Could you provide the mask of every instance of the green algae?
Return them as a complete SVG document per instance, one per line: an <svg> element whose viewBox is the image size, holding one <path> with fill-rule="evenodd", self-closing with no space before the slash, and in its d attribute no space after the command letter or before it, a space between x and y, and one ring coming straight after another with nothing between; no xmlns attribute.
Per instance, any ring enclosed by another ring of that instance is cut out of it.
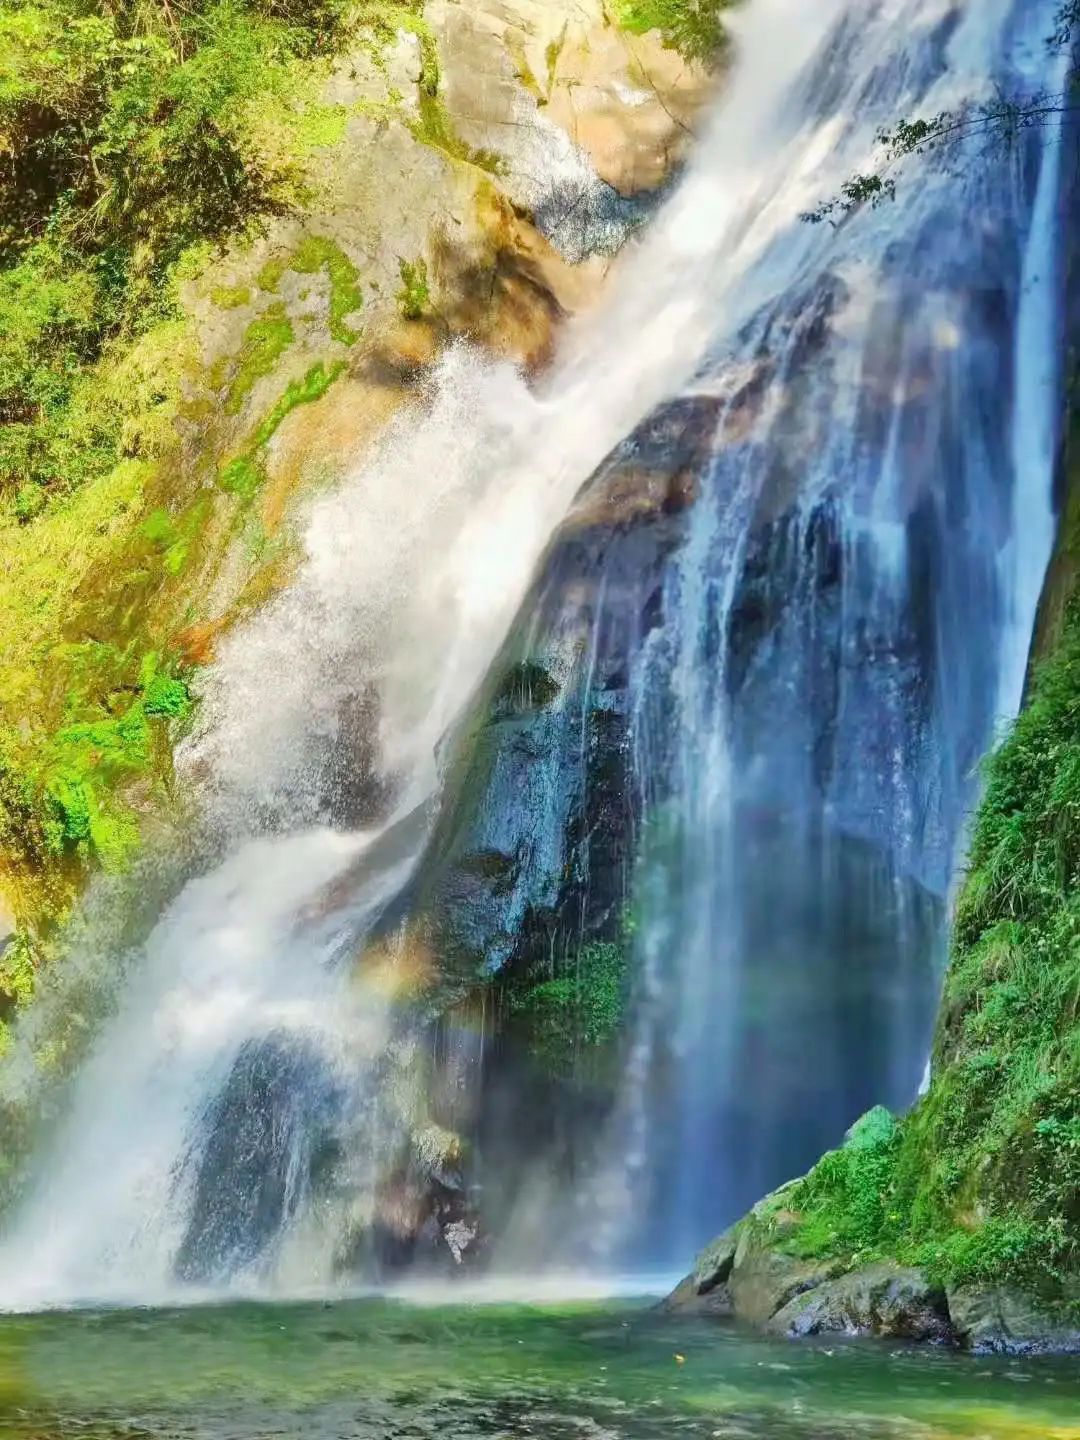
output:
<svg viewBox="0 0 1080 1440"><path fill-rule="evenodd" d="M429 309L431 297L426 261L421 257L411 262L403 258L399 259L399 271L402 283L396 297L398 308L403 318L409 320L420 319Z"/></svg>
<svg viewBox="0 0 1080 1440"><path fill-rule="evenodd" d="M283 303L277 303L270 306L250 323L245 332L239 356L224 402L225 414L236 415L258 380L272 373L281 357L295 339L294 332Z"/></svg>
<svg viewBox="0 0 1080 1440"><path fill-rule="evenodd" d="M226 1304L104 1312L86 1309L0 1317L0 1426L15 1437L76 1433L93 1438L197 1434L211 1439L260 1440L269 1433L332 1437L540 1435L556 1440L612 1433L629 1440L921 1440L1049 1440L1077 1440L1080 1386L1074 1366L1045 1361L972 1360L938 1352L863 1345L793 1346L758 1339L712 1321L674 1321L654 1310L655 1296L635 1301L452 1303L449 1294L443 1303L417 1305L377 1298L329 1303Z"/></svg>
<svg viewBox="0 0 1080 1440"><path fill-rule="evenodd" d="M259 270L257 282L261 290L275 293L287 272L312 275L325 270L330 285L329 308L329 329L331 337L339 343L350 346L360 339L362 332L347 325L345 318L362 308L363 300L357 267L334 242L322 236L307 235L292 252L272 257Z"/></svg>

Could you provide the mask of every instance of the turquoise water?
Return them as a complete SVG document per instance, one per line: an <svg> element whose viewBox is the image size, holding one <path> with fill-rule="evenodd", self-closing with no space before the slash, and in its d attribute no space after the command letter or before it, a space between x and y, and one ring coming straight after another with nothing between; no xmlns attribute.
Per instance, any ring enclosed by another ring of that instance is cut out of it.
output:
<svg viewBox="0 0 1080 1440"><path fill-rule="evenodd" d="M878 1343L787 1344L754 1338L715 1322L672 1320L643 1304L509 1305L415 1305L381 1298L330 1303L234 1304L173 1309L53 1312L0 1318L0 1435L49 1440L53 1437L195 1437L205 1440L260 1440L294 1436L312 1440L469 1440L540 1436L560 1440L830 1440L834 1437L978 1437L982 1440L1080 1440L1080 1363L1073 1361L1006 1362Z"/></svg>

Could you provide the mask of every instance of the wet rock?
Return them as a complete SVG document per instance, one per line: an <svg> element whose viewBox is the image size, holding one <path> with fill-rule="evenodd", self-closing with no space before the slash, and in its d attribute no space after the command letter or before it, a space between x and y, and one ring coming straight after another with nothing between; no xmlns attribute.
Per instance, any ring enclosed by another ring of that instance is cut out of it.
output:
<svg viewBox="0 0 1080 1440"><path fill-rule="evenodd" d="M436 1125L429 1125L414 1135L413 1140L416 1158L421 1171L447 1190L458 1191L463 1189L461 1169L462 1148L460 1139L457 1135Z"/></svg>
<svg viewBox="0 0 1080 1440"><path fill-rule="evenodd" d="M175 1263L177 1278L189 1282L205 1282L229 1277L257 1262L295 1213L319 1166L326 1162L341 1098L338 1084L317 1052L288 1035L274 1035L244 1045L222 1090L205 1119L205 1137L193 1161L195 1168L194 1193L188 1226Z"/></svg>
<svg viewBox="0 0 1080 1440"><path fill-rule="evenodd" d="M744 1234L735 1257L730 1283L733 1304L736 1317L754 1326L764 1326L790 1301L836 1277L843 1268L840 1262L825 1260L808 1260L766 1247Z"/></svg>
<svg viewBox="0 0 1080 1440"><path fill-rule="evenodd" d="M734 1316L734 1306L730 1286L726 1283L719 1283L704 1292L698 1291L693 1275L686 1277L658 1307L661 1311L676 1314L689 1314L717 1318L730 1318Z"/></svg>
<svg viewBox="0 0 1080 1440"><path fill-rule="evenodd" d="M442 1232L442 1236L456 1264L461 1265L477 1242L479 1233L479 1224L474 1220L461 1219L446 1225Z"/></svg>
<svg viewBox="0 0 1080 1440"><path fill-rule="evenodd" d="M1012 1286L980 1287L950 1287L947 1297L949 1313L956 1336L964 1347L980 1353L998 1353L1018 1355L1048 1353L1080 1353L1080 1324L1068 1318L1059 1307L1050 1305Z"/></svg>
<svg viewBox="0 0 1080 1440"><path fill-rule="evenodd" d="M930 1283L922 1272L882 1262L831 1280L795 1297L772 1316L766 1327L769 1331L792 1338L836 1332L852 1335L868 1334L922 1341L951 1342L953 1335L945 1293Z"/></svg>
<svg viewBox="0 0 1080 1440"><path fill-rule="evenodd" d="M737 1229L733 1227L715 1240L701 1252L697 1258L691 1277L696 1295L702 1295L708 1293L730 1278L738 1248L739 1238Z"/></svg>

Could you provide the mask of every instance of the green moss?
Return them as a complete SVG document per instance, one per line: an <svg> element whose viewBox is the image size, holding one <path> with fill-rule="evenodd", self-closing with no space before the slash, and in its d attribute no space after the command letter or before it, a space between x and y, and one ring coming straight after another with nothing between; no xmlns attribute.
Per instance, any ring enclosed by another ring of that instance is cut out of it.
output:
<svg viewBox="0 0 1080 1440"><path fill-rule="evenodd" d="M303 108L297 127L300 143L308 149L331 148L340 144L343 140L350 111L345 105L313 102Z"/></svg>
<svg viewBox="0 0 1080 1440"><path fill-rule="evenodd" d="M617 24L629 33L639 35L658 30L666 47L678 51L685 59L705 63L712 61L727 43L722 14L733 5L734 0L611 0L611 10Z"/></svg>
<svg viewBox="0 0 1080 1440"><path fill-rule="evenodd" d="M281 281L290 266L291 256L287 253L281 255L273 256L265 262L257 273L256 282L259 288L265 292L270 293L276 292Z"/></svg>
<svg viewBox="0 0 1080 1440"><path fill-rule="evenodd" d="M346 324L346 317L361 309L363 301L358 269L335 243L324 237L310 235L305 237L293 253L271 258L259 271L258 282L261 288L270 292L276 291L287 270L302 274L314 274L325 269L330 283L329 314L329 330L333 339L345 345L353 345L362 335Z"/></svg>
<svg viewBox="0 0 1080 1440"><path fill-rule="evenodd" d="M260 462L256 459L242 454L226 463L218 474L218 485L225 492L236 496L246 503L252 500L265 482L265 472Z"/></svg>
<svg viewBox="0 0 1080 1440"><path fill-rule="evenodd" d="M281 302L270 306L247 326L234 373L225 398L224 409L227 414L237 414L257 381L272 372L283 354L295 339L292 325Z"/></svg>
<svg viewBox="0 0 1080 1440"><path fill-rule="evenodd" d="M437 94L422 86L419 93L419 118L409 122L409 129L416 140L446 154L455 160L470 164L495 175L503 174L506 164L496 152L472 148L459 136L448 111Z"/></svg>
<svg viewBox="0 0 1080 1440"><path fill-rule="evenodd" d="M528 61L524 46L518 38L511 31L506 40L506 48L513 62L516 76L519 82L534 99L539 106L548 104L549 95L540 84Z"/></svg>
<svg viewBox="0 0 1080 1440"><path fill-rule="evenodd" d="M1055 651L1037 675L1030 703L987 767L987 782L972 841L968 875L957 906L953 955L946 984L929 1091L902 1120L859 1128L867 1140L826 1156L786 1201L801 1221L784 1244L806 1254L868 1258L881 1255L922 1266L943 1283L1009 1280L1059 1299L1080 1265L1080 712L1080 600L1072 600Z"/></svg>
<svg viewBox="0 0 1080 1440"><path fill-rule="evenodd" d="M620 1025L625 1007L628 984L628 968L624 945L618 942L598 941L581 946L575 953L564 958L553 976L530 976L508 983L509 1010L533 1053L558 1070L573 1067L589 1050L597 1050L611 1042Z"/></svg>
<svg viewBox="0 0 1080 1440"><path fill-rule="evenodd" d="M142 524L141 533L156 549L161 557L164 570L170 576L177 576L183 571L209 516L209 497L200 495L176 517L164 508L155 509Z"/></svg>
<svg viewBox="0 0 1080 1440"><path fill-rule="evenodd" d="M243 307L250 303L251 295L250 289L245 286L232 287L216 285L210 289L210 298L215 305L222 309L230 310Z"/></svg>
<svg viewBox="0 0 1080 1440"><path fill-rule="evenodd" d="M292 257L291 268L299 273L312 274L325 268L330 283L329 328L332 338L346 345L351 345L360 338L361 332L350 328L345 322L346 317L362 308L362 294L358 281L358 270L337 245L324 237L307 236Z"/></svg>
<svg viewBox="0 0 1080 1440"><path fill-rule="evenodd" d="M322 397L346 367L342 360L328 366L320 361L311 367L301 379L290 382L273 407L251 433L242 452L223 466L218 475L218 486L248 504L263 486L266 477L262 457L262 452L286 417L299 405L312 403Z"/></svg>
<svg viewBox="0 0 1080 1440"><path fill-rule="evenodd" d="M311 367L300 380L290 382L285 391L268 414L253 433L252 444L256 447L265 446L289 413L299 405L312 403L322 397L345 368L345 361L337 361L327 367L321 360Z"/></svg>
<svg viewBox="0 0 1080 1440"><path fill-rule="evenodd" d="M430 307L430 291L426 261L421 257L412 263L402 257L399 261L399 271L402 283L396 297L399 310L404 319L412 320L421 318Z"/></svg>
<svg viewBox="0 0 1080 1440"><path fill-rule="evenodd" d="M436 94L439 85L440 73L437 48L432 27L423 15L423 0L361 0L357 19L369 34L368 52L380 69L386 70L386 50L395 43L401 31L414 35L419 43L421 62L420 86L429 93Z"/></svg>

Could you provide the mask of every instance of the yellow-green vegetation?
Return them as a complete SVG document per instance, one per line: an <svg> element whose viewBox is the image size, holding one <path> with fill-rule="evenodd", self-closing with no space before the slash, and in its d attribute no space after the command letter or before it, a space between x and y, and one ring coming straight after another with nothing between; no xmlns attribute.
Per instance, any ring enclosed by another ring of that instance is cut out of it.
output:
<svg viewBox="0 0 1080 1440"><path fill-rule="evenodd" d="M594 941L581 946L575 953L565 956L552 973L550 967L510 979L506 984L510 1013L532 1053L564 1074L612 1040L618 1031L624 1013L628 986L628 965L625 944L621 941Z"/></svg>
<svg viewBox="0 0 1080 1440"><path fill-rule="evenodd" d="M666 47L677 51L686 59L702 63L713 61L726 44L723 14L736 0L611 0L611 12L617 24L629 33L638 35L658 31Z"/></svg>
<svg viewBox="0 0 1080 1440"><path fill-rule="evenodd" d="M260 270L258 280L260 288L269 292L276 292L286 271L302 274L315 274L325 269L330 285L329 312L329 330L333 339L345 345L353 345L362 333L346 324L346 317L362 308L363 299L356 267L335 243L321 236L308 235L291 254L270 259ZM291 330L278 352L292 341Z"/></svg>
<svg viewBox="0 0 1080 1440"><path fill-rule="evenodd" d="M501 174L505 167L502 158L492 150L470 147L460 136L446 107L438 93L421 86L419 93L419 119L409 122L409 129L416 140L448 155L453 159L473 165L494 175Z"/></svg>
<svg viewBox="0 0 1080 1440"><path fill-rule="evenodd" d="M250 502L261 488L265 477L261 454L283 421L298 405L310 403L320 398L344 369L344 362L339 361L329 366L320 361L311 367L301 379L290 382L271 410L252 432L242 451L223 466L217 479L221 489L237 496L245 502Z"/></svg>
<svg viewBox="0 0 1080 1440"><path fill-rule="evenodd" d="M294 340L294 332L284 306L280 303L271 306L249 324L245 332L242 346L224 403L225 414L237 414L257 381L273 371L282 355Z"/></svg>
<svg viewBox="0 0 1080 1440"><path fill-rule="evenodd" d="M207 284L223 245L256 236L272 218L302 208L310 195L302 157L341 134L341 109L318 101L334 55L364 21L364 9L336 0L189 0L181 7L138 0L11 0L0 12L0 679L0 885L21 926L0 967L0 1044L9 1012L31 996L34 966L50 951L90 871L127 865L146 816L167 814L172 794L172 748L191 712L184 633L205 621L206 580L233 537L261 477L261 453L290 410L322 395L341 369L338 362L313 363L252 427L239 457L256 475L232 486L240 502L213 486L214 459L257 381L273 373L294 339L284 303L265 304L246 284ZM299 246L293 268L329 275L332 339L350 345L358 334L344 322L361 302L356 267L331 243L313 238ZM218 376L203 372L198 335L184 298L192 281L220 312L253 306L250 322Z"/></svg>
<svg viewBox="0 0 1080 1440"><path fill-rule="evenodd" d="M240 308L250 303L251 295L250 289L245 286L230 287L226 286L212 286L210 293L212 302L219 307L226 310Z"/></svg>
<svg viewBox="0 0 1080 1440"><path fill-rule="evenodd" d="M1051 1300L1078 1299L1074 1280L1080 1269L1080 597L1067 612L1059 645L1037 676L1031 701L988 767L986 790L974 831L968 873L956 913L953 955L945 991L929 1092L904 1119L876 1110L855 1128L845 1148L827 1155L795 1189L783 1193L785 1247L807 1255L841 1255L857 1263L883 1256L921 1265L944 1283L1012 1281Z"/></svg>
<svg viewBox="0 0 1080 1440"><path fill-rule="evenodd" d="M427 311L430 305L430 289L426 261L421 257L412 262L403 258L399 259L399 271L402 283L396 297L399 310L403 318L411 320L421 318Z"/></svg>

